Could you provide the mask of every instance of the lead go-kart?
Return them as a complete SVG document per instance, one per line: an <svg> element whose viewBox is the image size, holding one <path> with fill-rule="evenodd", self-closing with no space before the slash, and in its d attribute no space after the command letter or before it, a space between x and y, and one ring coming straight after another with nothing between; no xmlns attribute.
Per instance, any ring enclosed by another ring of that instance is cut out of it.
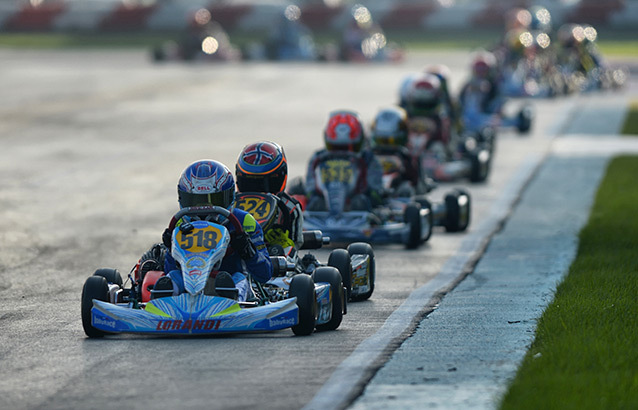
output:
<svg viewBox="0 0 638 410"><path fill-rule="evenodd" d="M334 242L345 243L363 241L375 244L383 244L402 243L409 249L417 248L429 239L432 231L432 210L428 203L424 208L417 202L408 203L390 198L380 206L372 207L362 193L357 192L358 182L363 175L359 164L361 159L353 153L345 152L341 153L331 153L320 159L315 170L316 187L311 187L321 194L302 199L306 204L304 212L304 230L320 230ZM291 193L305 192L305 188L294 188Z"/></svg>
<svg viewBox="0 0 638 410"><path fill-rule="evenodd" d="M230 244L230 235L226 225L232 224L237 233L242 233L242 226L234 215L222 207L192 207L182 209L174 215L168 228L172 230L172 254L180 267L186 291L174 297L173 290L155 290L154 285L163 272L149 270L139 282L129 274L130 288L125 288L119 272L114 269L99 269L86 280L82 291L81 312L83 328L88 337L102 337L108 334L126 333L176 335L180 336L270 331L291 328L295 335L308 335L316 330L333 330L339 327L346 309L345 291L340 273L335 267L320 266L310 275L303 273L290 278L285 289L261 284L247 275L250 286L249 296L245 301L219 295L236 295L236 288L216 288L212 274L216 274ZM273 275L279 276L294 268L281 257L273 257ZM186 216L194 219L177 226L177 221ZM226 219L219 224L219 215Z"/></svg>
<svg viewBox="0 0 638 410"><path fill-rule="evenodd" d="M369 299L374 291L375 283L375 262L373 249L368 243L362 242L348 244L346 249L334 249L330 252L327 265L338 269L342 278L348 300L355 301L361 301ZM330 242L330 237L324 236L322 231L318 230L303 231L303 243L299 250L291 245L284 248L280 246L268 246L270 256L281 256L286 258L295 268L284 277L275 277L266 284L284 288L290 278L299 273L311 273L322 265L312 254L301 255L301 250L318 249ZM277 196L270 193L256 192L243 192L236 194L235 207L250 213L265 231L276 224L277 215L288 215L288 211L276 212L281 204ZM290 223L284 223L286 227Z"/></svg>

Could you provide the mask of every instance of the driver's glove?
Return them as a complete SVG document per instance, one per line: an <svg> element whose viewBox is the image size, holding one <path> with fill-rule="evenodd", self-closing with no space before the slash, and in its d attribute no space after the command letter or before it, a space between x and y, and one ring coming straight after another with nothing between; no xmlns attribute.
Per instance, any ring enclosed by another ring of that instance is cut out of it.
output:
<svg viewBox="0 0 638 410"><path fill-rule="evenodd" d="M231 237L231 246L234 251L239 255L241 259L248 260L253 258L256 254L256 249L250 238L247 233L243 232L238 234L233 234Z"/></svg>

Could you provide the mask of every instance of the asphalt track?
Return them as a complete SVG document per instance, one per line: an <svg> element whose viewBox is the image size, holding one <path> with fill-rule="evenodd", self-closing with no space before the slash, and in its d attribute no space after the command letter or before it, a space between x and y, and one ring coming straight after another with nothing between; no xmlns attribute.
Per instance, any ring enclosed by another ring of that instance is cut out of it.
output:
<svg viewBox="0 0 638 410"><path fill-rule="evenodd" d="M97 267L117 267L125 275L143 251L157 239L177 206L175 188L180 171L194 159L211 157L232 166L241 147L260 138L278 141L286 148L291 176L304 175L307 158L321 145L321 133L328 111L339 108L357 109L368 122L380 107L394 103L400 78L433 62L450 65L455 89L464 78L469 57L466 53L411 54L403 65L278 64L151 65L143 52L33 52L1 51L0 78L3 96L0 102L0 233L0 356L3 377L0 381L0 408L288 408L310 407L324 396L334 409L354 398L428 310L433 299L415 300L411 293L427 287L439 272L447 272L452 281L431 289L437 294L459 278L493 231L486 220L499 224L517 198L516 183L523 183L550 150L555 136L565 132L565 121L581 101L575 98L537 103L538 124L526 138L507 132L500 134L493 171L488 183L470 186L463 182L452 185L469 187L474 206L471 230L464 234L448 234L437 230L425 248L410 252L399 246L377 247L377 289L370 301L351 305L339 331L316 333L309 337L294 337L290 331L253 335L193 339L131 336L86 340L80 324L79 303L82 283ZM417 318L407 316L379 346L368 349L408 299ZM621 108L627 94L598 96L594 103ZM336 382L350 387L338 397L322 394ZM358 357L353 379L337 379ZM449 186L441 186L432 197L438 200Z"/></svg>

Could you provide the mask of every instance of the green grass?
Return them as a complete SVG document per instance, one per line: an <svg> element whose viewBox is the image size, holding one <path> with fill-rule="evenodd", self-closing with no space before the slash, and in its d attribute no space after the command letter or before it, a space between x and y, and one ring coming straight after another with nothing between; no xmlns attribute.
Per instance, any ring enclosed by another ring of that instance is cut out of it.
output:
<svg viewBox="0 0 638 410"><path fill-rule="evenodd" d="M638 101L634 101L630 106L622 128L621 129L621 133L627 135L631 135L638 136Z"/></svg>
<svg viewBox="0 0 638 410"><path fill-rule="evenodd" d="M79 48L146 48L160 43L166 40L175 38L176 35L172 33L108 33L104 34L90 33L0 33L0 47L11 48L50 49Z"/></svg>
<svg viewBox="0 0 638 410"><path fill-rule="evenodd" d="M581 232L578 253L565 279L557 288L554 299L543 314L538 323L535 339L502 403L502 409L638 409L638 219L635 215L638 202L638 156L623 156L613 160L599 189L588 223Z"/></svg>
<svg viewBox="0 0 638 410"><path fill-rule="evenodd" d="M638 40L601 40L598 44L601 52L604 56L627 57L634 57L638 56Z"/></svg>

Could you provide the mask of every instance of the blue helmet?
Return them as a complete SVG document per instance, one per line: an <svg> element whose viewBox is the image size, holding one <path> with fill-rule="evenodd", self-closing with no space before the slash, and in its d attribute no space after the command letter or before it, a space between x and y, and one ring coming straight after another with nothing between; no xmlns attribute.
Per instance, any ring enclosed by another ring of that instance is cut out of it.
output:
<svg viewBox="0 0 638 410"><path fill-rule="evenodd" d="M228 168L220 162L212 160L200 160L192 163L183 171L180 177L177 188L178 194L178 200L181 208L196 206L207 206L211 205L218 206L228 209L234 201L235 185L234 179L232 174Z"/></svg>

